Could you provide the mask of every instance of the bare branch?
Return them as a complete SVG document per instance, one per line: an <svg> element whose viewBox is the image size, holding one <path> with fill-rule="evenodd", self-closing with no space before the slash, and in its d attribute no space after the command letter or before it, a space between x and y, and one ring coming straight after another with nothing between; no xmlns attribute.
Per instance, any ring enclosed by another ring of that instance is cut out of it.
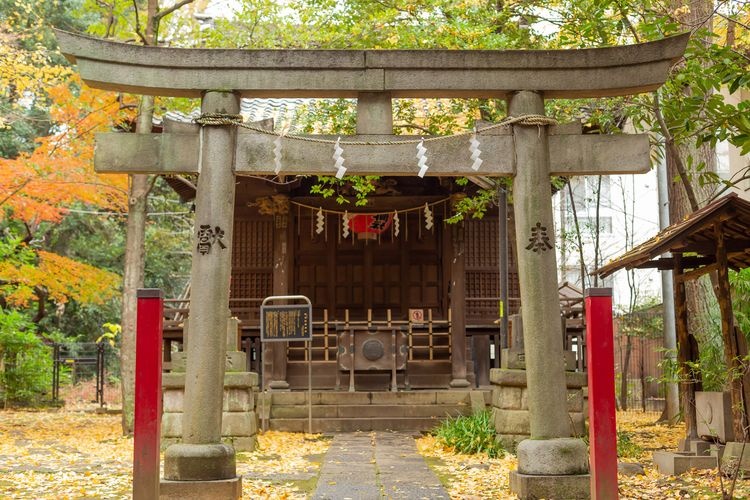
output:
<svg viewBox="0 0 750 500"><path fill-rule="evenodd" d="M195 0L181 0L172 6L166 9L155 14L154 18L154 22L158 23L162 18L172 13L185 5L192 3Z"/></svg>
<svg viewBox="0 0 750 500"><path fill-rule="evenodd" d="M413 124L394 124L393 127L396 128L403 128L420 130L424 132L429 135L434 135L432 131L431 131L427 128L419 125Z"/></svg>
<svg viewBox="0 0 750 500"><path fill-rule="evenodd" d="M673 137L667 126L662 113L658 95L658 92L653 92L654 111L661 130L661 133L665 140L665 144L671 155L674 161L687 197L693 212L697 211L700 207L697 201L695 193L689 179L679 151L676 145Z"/></svg>
<svg viewBox="0 0 750 500"><path fill-rule="evenodd" d="M137 0L132 0L133 5L135 10L135 31L138 36L141 40L144 45L149 45L149 44L144 34L142 33L140 25L139 14L137 3Z"/></svg>
<svg viewBox="0 0 750 500"><path fill-rule="evenodd" d="M8 195L2 200L0 202L0 207L12 197L24 188L31 180L30 178L27 178L16 188Z"/></svg>

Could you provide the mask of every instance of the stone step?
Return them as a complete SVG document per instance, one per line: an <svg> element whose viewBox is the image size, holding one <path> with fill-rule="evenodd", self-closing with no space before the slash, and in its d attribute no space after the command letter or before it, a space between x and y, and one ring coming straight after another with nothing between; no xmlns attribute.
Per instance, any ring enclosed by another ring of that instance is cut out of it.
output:
<svg viewBox="0 0 750 500"><path fill-rule="evenodd" d="M374 392L318 391L312 391L312 405L428 405L432 404L441 405L451 405L470 404L470 390L442 390L431 391ZM299 405L306 404L308 395L307 391L297 391L293 392L270 392L274 405ZM480 391L489 405L490 399L490 391Z"/></svg>
<svg viewBox="0 0 750 500"><path fill-rule="evenodd" d="M405 418L375 417L373 418L335 418L313 419L313 433L328 432L382 431L388 430L397 431L412 431L416 432L432 430L444 420L436 417L419 417ZM276 418L270 420L270 430L296 432L308 432L308 418Z"/></svg>
<svg viewBox="0 0 750 500"><path fill-rule="evenodd" d="M386 416L394 418L409 417L430 417L443 418L450 416L466 415L471 413L471 405L434 404L386 405L366 405L312 405L312 412L313 418L357 418L380 417ZM308 414L308 408L306 404L296 405L278 405L274 404L271 409L271 419L282 418L306 418Z"/></svg>

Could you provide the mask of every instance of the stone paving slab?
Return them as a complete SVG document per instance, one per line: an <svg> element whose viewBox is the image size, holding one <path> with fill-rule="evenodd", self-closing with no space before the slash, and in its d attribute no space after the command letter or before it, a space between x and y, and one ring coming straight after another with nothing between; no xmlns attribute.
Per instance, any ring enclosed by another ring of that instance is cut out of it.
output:
<svg viewBox="0 0 750 500"><path fill-rule="evenodd" d="M435 475L417 452L415 441L409 432L382 432L336 433L322 465L317 488L312 498L316 500L338 500L355 499L359 500L404 499L449 499L449 496Z"/></svg>

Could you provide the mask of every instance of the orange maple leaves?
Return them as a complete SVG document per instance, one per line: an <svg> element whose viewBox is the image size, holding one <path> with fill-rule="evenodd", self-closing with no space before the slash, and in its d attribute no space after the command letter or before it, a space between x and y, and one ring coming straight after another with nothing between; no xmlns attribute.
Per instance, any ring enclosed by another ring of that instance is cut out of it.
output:
<svg viewBox="0 0 750 500"><path fill-rule="evenodd" d="M0 221L7 217L25 222L29 228L44 222L60 222L72 205L82 204L123 213L127 208L127 175L98 175L93 171L94 137L95 132L107 131L134 118L134 101L106 92L97 91L81 85L77 77L71 77L70 81L52 86L46 91L52 103L49 111L53 126L51 135L37 139L37 147L31 154L21 154L18 158L0 160ZM118 275L54 253L36 250L33 260L5 259L0 261L0 277L5 284L0 289L0 293L11 305L23 307L36 297L45 297L57 303L73 300L83 303L102 303L116 296L121 279ZM44 296L38 296L38 289L44 290Z"/></svg>
<svg viewBox="0 0 750 500"><path fill-rule="evenodd" d="M112 93L97 91L81 85L75 76L71 82L59 84L51 88L47 92L52 101L50 115L54 123L52 135L37 139L38 146L33 153L21 155L13 159L0 159L0 216L0 220L9 214L13 218L32 224L46 221L57 222L65 215L67 207L77 202L115 211L125 211L127 202L127 177L122 175L98 175L93 172L94 133L108 130L133 118L134 105L123 105L123 99Z"/></svg>
<svg viewBox="0 0 750 500"><path fill-rule="evenodd" d="M57 303L65 303L70 299L83 303L101 304L115 297L121 280L118 275L56 254L44 251L37 251L38 262L34 264L0 260L0 276L10 284L0 287L0 292L10 304L22 307L35 297L35 287L42 286L50 299Z"/></svg>

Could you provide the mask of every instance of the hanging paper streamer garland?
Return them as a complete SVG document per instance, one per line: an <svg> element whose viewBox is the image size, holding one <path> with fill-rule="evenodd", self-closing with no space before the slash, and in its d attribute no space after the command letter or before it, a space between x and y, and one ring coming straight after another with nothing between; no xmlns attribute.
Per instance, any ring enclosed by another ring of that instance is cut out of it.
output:
<svg viewBox="0 0 750 500"><path fill-rule="evenodd" d="M483 161L480 157L482 151L479 149L480 143L477 138L476 133L476 128L475 128L470 140L470 144L471 158L474 161L471 167L473 171L478 171Z"/></svg>
<svg viewBox="0 0 750 500"><path fill-rule="evenodd" d="M335 162L334 166L337 170L335 177L338 179L342 179L347 169L343 166L344 162L344 159L342 155L343 151L340 145L340 135L336 141L334 149L333 159Z"/></svg>
<svg viewBox="0 0 750 500"><path fill-rule="evenodd" d="M316 231L315 229L316 234L320 234L324 231L325 223L325 217L323 214L322 207L318 210L317 214Z"/></svg>
<svg viewBox="0 0 750 500"><path fill-rule="evenodd" d="M420 169L418 173L418 177L423 178L425 174L429 167L426 163L427 162L426 155L426 149L424 146L424 141L425 140L421 139L417 146L417 153L418 165Z"/></svg>
<svg viewBox="0 0 750 500"><path fill-rule="evenodd" d="M342 230L342 234L345 239L349 236L350 232L349 223L350 217L347 211L345 211L343 215Z"/></svg>
<svg viewBox="0 0 750 500"><path fill-rule="evenodd" d="M398 212L395 212L393 219L393 227L394 237L398 237L399 236L400 228L400 221L399 217Z"/></svg>
<svg viewBox="0 0 750 500"><path fill-rule="evenodd" d="M433 214L428 204L426 202L424 206L425 227L427 230L431 230L433 228L434 222L433 218Z"/></svg>

